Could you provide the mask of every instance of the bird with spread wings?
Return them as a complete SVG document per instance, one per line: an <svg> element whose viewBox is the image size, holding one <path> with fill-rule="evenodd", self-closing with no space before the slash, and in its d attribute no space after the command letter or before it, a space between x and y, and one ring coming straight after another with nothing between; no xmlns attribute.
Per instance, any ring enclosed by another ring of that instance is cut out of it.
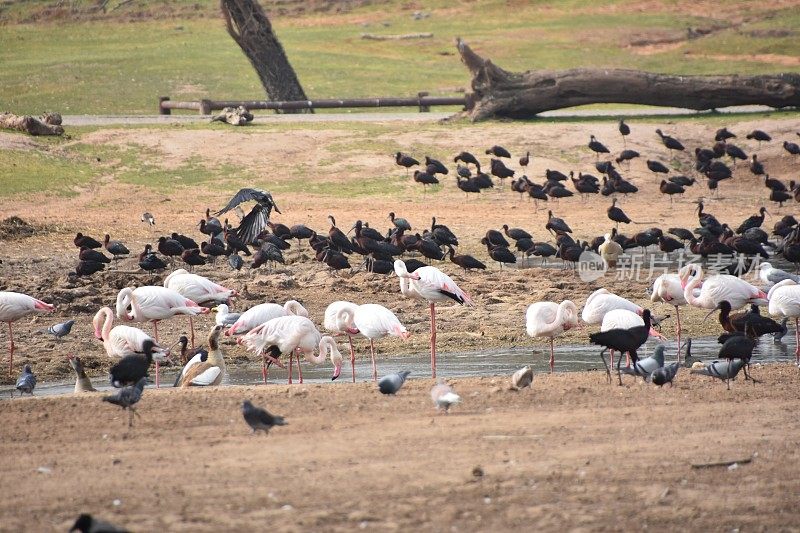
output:
<svg viewBox="0 0 800 533"><path fill-rule="evenodd" d="M247 188L243 188L237 192L227 205L221 210L215 213L217 217L235 208L240 204L249 201L254 200L256 204L247 215L242 218L240 224L236 230L236 235L244 242L248 244L253 243L261 232L268 227L269 217L273 208L277 213L281 213L274 201L270 193L259 189Z"/></svg>

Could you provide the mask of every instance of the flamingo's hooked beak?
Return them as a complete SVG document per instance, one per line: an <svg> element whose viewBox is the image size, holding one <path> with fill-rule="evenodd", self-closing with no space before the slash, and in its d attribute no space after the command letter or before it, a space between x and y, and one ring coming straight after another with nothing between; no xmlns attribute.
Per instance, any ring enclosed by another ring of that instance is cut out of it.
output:
<svg viewBox="0 0 800 533"><path fill-rule="evenodd" d="M338 366L335 366L333 375L331 379L333 381L337 379L340 376L341 372L341 365L336 365Z"/></svg>
<svg viewBox="0 0 800 533"><path fill-rule="evenodd" d="M665 336L651 327L649 333L649 335L657 338L661 340L666 341L667 340Z"/></svg>

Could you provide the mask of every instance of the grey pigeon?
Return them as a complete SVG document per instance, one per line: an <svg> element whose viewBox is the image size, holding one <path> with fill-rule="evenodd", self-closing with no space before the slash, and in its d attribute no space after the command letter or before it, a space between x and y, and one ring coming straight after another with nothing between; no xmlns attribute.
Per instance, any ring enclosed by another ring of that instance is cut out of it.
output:
<svg viewBox="0 0 800 533"><path fill-rule="evenodd" d="M36 377L32 372L30 364L26 364L21 375L19 377L16 383L16 389L20 391L22 394L27 393L33 395L33 391L36 385Z"/></svg>
<svg viewBox="0 0 800 533"><path fill-rule="evenodd" d="M146 223L152 228L156 224L154 216L150 213L148 212L144 212L141 217L141 221Z"/></svg>
<svg viewBox="0 0 800 533"><path fill-rule="evenodd" d="M238 254L238 252L234 252L228 256L228 262L232 269L237 270L241 270L242 266L243 266L243 262L242 258Z"/></svg>
<svg viewBox="0 0 800 533"><path fill-rule="evenodd" d="M134 385L124 387L115 394L103 397L102 400L119 406L129 411L128 427L132 427L134 414L138 415L134 406L141 398L147 378L143 377Z"/></svg>
<svg viewBox="0 0 800 533"><path fill-rule="evenodd" d="M788 320L788 317L784 317L780 322L781 330L777 332L772 333L774 343L781 343L782 339L788 332L787 324Z"/></svg>
<svg viewBox="0 0 800 533"><path fill-rule="evenodd" d="M737 359L732 361L714 361L708 364L703 368L697 369L693 369L689 372L692 374L697 374L709 376L723 380L733 379L745 365L745 361L741 359Z"/></svg>
<svg viewBox="0 0 800 533"><path fill-rule="evenodd" d="M646 380L655 370L664 366L664 357L665 345L661 344L656 346L653 355L647 358L635 362L632 367L630 366L621 369L621 372L628 375L639 376Z"/></svg>
<svg viewBox="0 0 800 533"><path fill-rule="evenodd" d="M40 330L50 334L59 339L68 335L71 331L71 329L75 322L74 320L68 320L68 321L50 326L45 330Z"/></svg>
<svg viewBox="0 0 800 533"><path fill-rule="evenodd" d="M69 533L77 531L84 533L126 533L127 530L116 527L109 523L92 517L91 515L84 513L79 516L70 530Z"/></svg>
<svg viewBox="0 0 800 533"><path fill-rule="evenodd" d="M264 409L256 407L248 400L244 400L242 406L242 413L245 421L253 430L254 435L258 430L263 430L266 435L270 429L274 426L282 426L288 424L283 417L272 415Z"/></svg>
<svg viewBox="0 0 800 533"><path fill-rule="evenodd" d="M381 393L394 395L401 389L407 377L412 372L408 371L402 371L400 372L387 375L381 378L378 382L378 387Z"/></svg>
<svg viewBox="0 0 800 533"><path fill-rule="evenodd" d="M672 387L672 383L680 368L680 363L674 362L668 365L658 368L651 373L650 377L650 381L656 385L663 387L664 384L669 383Z"/></svg>

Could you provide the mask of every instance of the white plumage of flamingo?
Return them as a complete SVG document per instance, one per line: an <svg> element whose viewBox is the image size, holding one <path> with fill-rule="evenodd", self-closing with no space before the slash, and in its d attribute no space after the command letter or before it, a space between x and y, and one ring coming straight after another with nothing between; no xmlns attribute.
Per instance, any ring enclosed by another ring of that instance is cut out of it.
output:
<svg viewBox="0 0 800 533"><path fill-rule="evenodd" d="M288 383L292 383L292 365L295 349L303 354L308 361L318 365L324 362L328 352L334 367L333 380L339 377L343 359L333 338L327 335L323 336L310 319L300 316L290 315L274 318L250 330L242 339L242 344L250 351L262 356L262 374L265 384L267 379L267 361L284 367L276 358L283 353L288 353L290 358ZM299 353L297 357L299 378L302 384ZM314 356L315 349L319 351L318 355Z"/></svg>
<svg viewBox="0 0 800 533"><path fill-rule="evenodd" d="M731 304L732 311L750 304L767 305L767 294L751 284L735 276L724 274L713 275L704 280L702 266L695 264L689 264L680 269L679 275L684 291L684 298L690 305L706 309L714 309L721 301L726 300ZM694 290L700 286L700 292L696 296Z"/></svg>
<svg viewBox="0 0 800 533"><path fill-rule="evenodd" d="M161 347L156 340L140 329L124 325L119 325L112 328L114 313L110 307L102 307L95 315L92 321L95 337L102 340L108 357L120 358L136 354L142 355L145 351L144 346L145 342L152 342L154 346L152 353L156 366L156 382L158 387L159 377L159 362L169 356L169 350Z"/></svg>
<svg viewBox="0 0 800 533"><path fill-rule="evenodd" d="M794 318L795 323L796 351L795 349L796 364L800 364L800 329L798 329L798 324L800 317L800 286L794 280L786 279L774 285L770 290L768 296L769 301L768 308L770 314L785 317Z"/></svg>
<svg viewBox="0 0 800 533"><path fill-rule="evenodd" d="M242 313L239 318L225 333L226 336L239 335L244 334L274 318L292 315L297 316L308 317L308 312L300 303L294 300L289 300L283 306L273 303L267 303L259 304Z"/></svg>
<svg viewBox="0 0 800 533"><path fill-rule="evenodd" d="M127 287L122 289L118 294L116 304L116 313L118 317L126 321L145 322L153 322L154 328L154 337L158 342L157 322L181 314L192 316L209 312L208 308L202 307L195 302L183 296L175 290L157 286L143 286L135 289Z"/></svg>
<svg viewBox="0 0 800 533"><path fill-rule="evenodd" d="M431 325L431 339L430 343L431 359L431 369L432 377L436 378L436 335L435 304L452 300L461 305L474 305L468 294L458 287L456 283L448 276L435 267L427 266L419 268L412 273L408 272L405 263L399 259L394 262L394 269L400 280L400 289L403 296L427 301L430 307Z"/></svg>
<svg viewBox="0 0 800 533"><path fill-rule="evenodd" d="M38 312L54 312L54 306L25 294L7 291L2 291L0 294L0 322L5 322L8 324L9 338L9 376L13 375L13 355L15 347L13 338L12 323L30 314Z"/></svg>
<svg viewBox="0 0 800 533"><path fill-rule="evenodd" d="M653 284L650 298L652 302L662 302L674 306L676 313L676 333L678 349L678 360L680 361L681 332L680 313L680 307L687 305L683 289L680 278L677 274L666 273L657 277Z"/></svg>
<svg viewBox="0 0 800 533"><path fill-rule="evenodd" d="M209 307L219 304L227 304L232 297L236 296L236 291L225 287L216 283L205 277L190 273L183 269L177 269L165 278L162 286L174 290L186 298L200 305L210 306ZM193 349L195 345L194 336L194 328L192 315L189 315L191 345Z"/></svg>
<svg viewBox="0 0 800 533"><path fill-rule="evenodd" d="M323 326L325 330L335 335L346 335L349 343L352 378L353 383L355 383L355 353L352 341L352 335L357 334L358 330L353 323L353 318L358 305L348 301L335 301L327 306L324 317ZM348 312L342 313L346 310Z"/></svg>
<svg viewBox="0 0 800 533"><path fill-rule="evenodd" d="M554 372L554 338L560 335L565 331L578 326L578 308L571 300L566 300L558 304L548 301L532 303L526 311L526 330L528 335L532 337L549 337L550 349L550 372Z"/></svg>
<svg viewBox="0 0 800 533"><path fill-rule="evenodd" d="M643 308L624 298L612 293L603 287L593 292L587 299L584 305L581 315L581 319L587 324L595 325L601 324L606 313L616 309L625 309L638 314L642 314Z"/></svg>
<svg viewBox="0 0 800 533"><path fill-rule="evenodd" d="M644 325L644 321L638 313L625 309L614 309L605 314L601 326L601 332L609 331L616 329L627 330ZM651 326L649 335L663 340L667 340L662 334L658 332ZM613 366L614 350L610 350L611 365ZM630 366L629 355L626 354L627 366Z"/></svg>
<svg viewBox="0 0 800 533"><path fill-rule="evenodd" d="M343 306L339 310L337 318L338 323L347 326L349 334L359 333L370 340L370 351L372 366L373 381L377 381L377 369L375 355L374 341L390 335L405 339L409 338L409 333L392 311L379 304L363 304L355 307Z"/></svg>

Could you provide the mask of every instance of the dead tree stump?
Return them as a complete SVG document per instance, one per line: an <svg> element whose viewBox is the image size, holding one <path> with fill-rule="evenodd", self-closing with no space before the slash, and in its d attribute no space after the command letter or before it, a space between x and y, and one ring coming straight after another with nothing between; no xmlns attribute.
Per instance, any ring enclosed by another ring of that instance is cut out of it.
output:
<svg viewBox="0 0 800 533"><path fill-rule="evenodd" d="M472 74L472 94L468 100L467 109L461 114L475 121L495 117L518 118L530 118L544 111L594 103L624 103L685 108L696 110L704 110L737 105L763 105L780 108L800 105L800 73L752 76L727 75L707 76L677 76L622 69L595 69L581 68L561 71L532 70L521 73L508 72L476 54L460 37L456 44L462 60Z"/></svg>
<svg viewBox="0 0 800 533"><path fill-rule="evenodd" d="M5 112L0 115L0 129L10 129L27 133L31 135L64 135L64 130L61 124L61 116L56 113L49 113L42 116L43 120L38 119L29 115L15 115L9 112Z"/></svg>

